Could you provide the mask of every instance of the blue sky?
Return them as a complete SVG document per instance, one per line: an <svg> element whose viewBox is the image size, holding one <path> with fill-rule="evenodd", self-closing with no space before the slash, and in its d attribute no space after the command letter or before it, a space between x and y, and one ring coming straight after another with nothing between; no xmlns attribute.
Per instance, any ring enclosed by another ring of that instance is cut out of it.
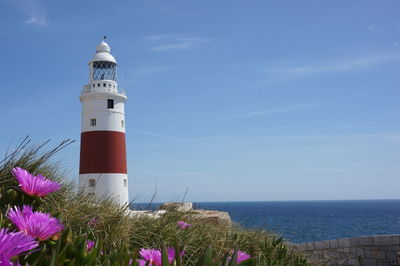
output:
<svg viewBox="0 0 400 266"><path fill-rule="evenodd" d="M399 1L219 1L73 1L1 0L0 5L2 63L0 67L2 85L0 147L4 152L28 134L36 144L51 138L55 146L61 139L71 138L78 141L58 154L57 158L75 180L78 175L80 120L79 92L88 79L88 63L101 37L106 34L113 53L119 63L118 76L119 85L127 90L126 118L129 182L131 200L148 201L157 187L157 201L181 200L188 188L187 201L270 200L385 199L399 198L400 176L400 34Z"/></svg>

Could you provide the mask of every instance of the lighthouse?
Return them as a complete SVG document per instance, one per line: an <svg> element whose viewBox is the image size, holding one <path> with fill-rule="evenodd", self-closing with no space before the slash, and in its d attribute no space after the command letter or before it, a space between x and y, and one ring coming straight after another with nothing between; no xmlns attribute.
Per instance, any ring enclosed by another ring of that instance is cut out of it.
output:
<svg viewBox="0 0 400 266"><path fill-rule="evenodd" d="M80 159L79 176L79 186L87 192L98 198L112 197L121 204L129 204L128 189L128 182L126 156L125 119L125 103L127 99L125 91L119 88L117 82L117 62L110 52L110 47L105 41L105 36L97 46L95 54L89 63L89 83L84 85L79 99L82 104L81 125Z"/></svg>

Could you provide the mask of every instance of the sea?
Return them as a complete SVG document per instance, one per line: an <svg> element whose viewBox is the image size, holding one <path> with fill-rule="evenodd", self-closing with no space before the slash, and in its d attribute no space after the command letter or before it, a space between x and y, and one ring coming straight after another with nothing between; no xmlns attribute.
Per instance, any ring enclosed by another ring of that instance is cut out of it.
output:
<svg viewBox="0 0 400 266"><path fill-rule="evenodd" d="M273 232L290 242L295 243L362 236L393 234L400 234L400 200L339 200L337 201L270 201L248 202L198 202L194 203L195 208L202 209L223 211L228 212L233 221L244 228L266 230ZM136 209L156 209L161 203L154 203L150 204L133 204Z"/></svg>

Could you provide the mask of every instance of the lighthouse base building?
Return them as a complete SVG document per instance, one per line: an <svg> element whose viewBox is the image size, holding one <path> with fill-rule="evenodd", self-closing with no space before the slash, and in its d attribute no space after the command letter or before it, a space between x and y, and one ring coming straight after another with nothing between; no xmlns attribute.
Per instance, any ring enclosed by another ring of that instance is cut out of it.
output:
<svg viewBox="0 0 400 266"><path fill-rule="evenodd" d="M126 157L125 116L124 106L127 99L125 91L119 88L116 79L117 64L115 59L110 53L110 47L103 40L96 48L96 53L89 63L90 75L89 77L90 83L84 86L80 96L80 100L82 104L81 127L80 163L79 176L79 184L81 188L100 199L105 198L112 198L121 204L129 204L128 189L128 181Z"/></svg>

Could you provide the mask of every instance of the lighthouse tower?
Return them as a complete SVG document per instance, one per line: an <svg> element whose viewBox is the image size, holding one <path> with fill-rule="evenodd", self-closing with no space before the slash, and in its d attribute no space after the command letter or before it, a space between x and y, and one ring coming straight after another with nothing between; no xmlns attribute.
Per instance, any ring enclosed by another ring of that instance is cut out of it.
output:
<svg viewBox="0 0 400 266"><path fill-rule="evenodd" d="M89 84L84 85L80 96L80 100L82 104L81 123L80 163L79 178L79 184L81 188L99 198L108 197L113 197L121 204L126 204L129 202L128 193L128 182L126 158L125 121L124 105L127 98L124 90L118 88L116 77L117 63L115 59L110 53L110 48L103 38L96 48L96 52L89 64Z"/></svg>

